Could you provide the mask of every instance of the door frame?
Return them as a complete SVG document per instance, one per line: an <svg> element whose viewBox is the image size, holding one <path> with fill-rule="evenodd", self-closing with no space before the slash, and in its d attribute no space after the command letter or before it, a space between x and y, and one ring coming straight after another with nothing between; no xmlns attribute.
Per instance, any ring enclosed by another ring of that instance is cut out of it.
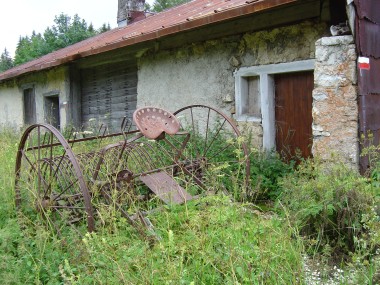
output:
<svg viewBox="0 0 380 285"><path fill-rule="evenodd" d="M237 121L250 121L242 118L238 111L242 109L241 105L247 95L244 90L244 84L245 78L252 76L258 76L260 79L259 87L260 91L261 111L261 122L263 130L263 148L267 150L277 149L276 148L275 109L275 95L274 76L275 74L307 71L314 71L315 61L314 59L296 61L292 62L255 66L241 68L234 73L235 79L235 101L237 113Z"/></svg>
<svg viewBox="0 0 380 285"><path fill-rule="evenodd" d="M49 106L52 99L53 101L57 100L57 113L58 117L54 119L56 119L57 120L53 126L57 128L58 129L60 129L61 125L61 114L60 109L61 103L60 92L58 91L50 91L52 92L45 93L43 94L44 114L44 119L45 123L49 123L51 124L49 116L51 116L50 111L51 106Z"/></svg>
<svg viewBox="0 0 380 285"><path fill-rule="evenodd" d="M23 118L23 124L25 125L29 125L34 124L37 122L36 101L35 87L34 84L25 84L22 86Z"/></svg>

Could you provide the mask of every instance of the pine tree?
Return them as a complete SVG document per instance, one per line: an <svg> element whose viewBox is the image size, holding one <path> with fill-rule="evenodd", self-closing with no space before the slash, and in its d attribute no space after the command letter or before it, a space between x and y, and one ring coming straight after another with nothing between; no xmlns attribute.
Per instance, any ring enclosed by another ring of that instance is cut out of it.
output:
<svg viewBox="0 0 380 285"><path fill-rule="evenodd" d="M93 24L87 25L86 21L80 18L77 14L72 17L62 13L55 17L53 26L46 28L43 34L33 32L31 36L20 37L16 50L14 64L18 65L42 56L51 52L79 42L100 33L110 29L110 26L103 25L99 30L94 29Z"/></svg>
<svg viewBox="0 0 380 285"><path fill-rule="evenodd" d="M5 48L3 53L1 54L0 59L0 72L2 72L11 68L14 66L12 57L10 55L7 49Z"/></svg>
<svg viewBox="0 0 380 285"><path fill-rule="evenodd" d="M183 4L190 1L191 0L155 0L153 4L152 12L160 12L169 8Z"/></svg>

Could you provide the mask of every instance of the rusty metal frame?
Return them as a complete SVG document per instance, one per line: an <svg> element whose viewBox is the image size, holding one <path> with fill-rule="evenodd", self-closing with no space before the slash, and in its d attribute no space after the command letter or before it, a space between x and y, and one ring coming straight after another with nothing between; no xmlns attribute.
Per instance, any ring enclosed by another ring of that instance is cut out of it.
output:
<svg viewBox="0 0 380 285"><path fill-rule="evenodd" d="M181 116L186 112L191 115L189 119L193 128L192 132L180 131L177 127L169 129L170 137L166 132L166 128L160 130L154 141L144 139L144 132L125 127L130 124L124 118L121 125L121 132L108 134L102 126L99 135L86 138L70 138L66 140L62 134L55 128L47 124L35 124L26 129L21 138L17 153L15 171L15 202L18 209L23 207L23 190L21 184L29 178L21 176L31 174L35 176L37 187L34 194L37 200L35 204L37 210L43 212L55 210L75 210L75 214L83 208L78 203L84 203L82 216L87 219L87 230L91 232L95 229L94 209L91 202L93 193L89 189L96 186L106 201L112 199L110 194L111 184L107 178L111 177L117 187L122 184L132 187L133 181L138 178L152 190L162 192L158 187L160 178L172 188L180 192L185 191L165 173L180 171L184 173L203 189L207 188L198 173L213 157L208 153L226 126L236 140L241 136L239 130L231 119L215 108L202 105L191 105L178 110L168 117L179 125L174 116ZM84 153L74 154L72 147L77 143L104 139L121 137L120 141L106 145L100 149ZM192 116L197 112L204 112L206 133L204 135L204 142L200 145L191 141L191 134L194 135L194 126L198 118ZM249 155L247 146L244 142L240 144L244 155L244 167L245 173L244 187L246 191L249 187ZM126 219L128 223L135 227L140 234L144 236L144 230L140 224L130 217L117 202L116 207ZM186 157L185 151L190 142L200 148L195 157ZM211 134L211 116L216 117L222 121L215 133ZM186 201L173 192L175 203L182 203ZM231 147L230 143L226 142L221 151ZM153 121L151 127L161 127ZM189 194L184 192L184 197L189 200ZM158 179L157 183L148 177ZM55 182L59 187L52 187ZM164 118L159 118L160 124ZM88 164L91 169L85 169ZM163 145L159 144L162 140Z"/></svg>

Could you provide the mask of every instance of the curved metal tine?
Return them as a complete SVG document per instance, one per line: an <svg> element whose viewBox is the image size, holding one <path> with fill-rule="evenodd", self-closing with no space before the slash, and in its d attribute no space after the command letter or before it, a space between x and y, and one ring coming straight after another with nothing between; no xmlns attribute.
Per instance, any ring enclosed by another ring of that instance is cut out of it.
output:
<svg viewBox="0 0 380 285"><path fill-rule="evenodd" d="M34 171L38 172L38 171L35 166L34 164L33 166L33 164L23 150L22 149L23 156ZM47 181L44 180L46 179L42 179L46 186L47 185L48 185Z"/></svg>
<svg viewBox="0 0 380 285"><path fill-rule="evenodd" d="M49 133L51 134L50 141L50 160L52 160L53 156L53 141L54 137L53 133ZM50 173L51 175L51 170Z"/></svg>
<svg viewBox="0 0 380 285"><path fill-rule="evenodd" d="M71 228L74 229L75 232L78 233L79 236L82 237L83 237L83 234L77 229L76 228L73 224L74 223L70 223ZM61 216L62 220L66 220L68 218L62 214L61 211L60 212L57 208L56 212ZM53 222L52 223L55 225Z"/></svg>
<svg viewBox="0 0 380 285"><path fill-rule="evenodd" d="M178 140L173 137L172 135L170 140L165 137L164 137L163 141L164 141L170 146L171 146L175 153L174 157L174 161L178 161L181 157L184 159L186 159L185 155L183 154L190 139L190 135L191 134L187 133L184 140L181 142ZM166 149L160 145L165 151ZM179 144L179 148L177 147ZM175 145L176 143L177 145L177 146Z"/></svg>
<svg viewBox="0 0 380 285"><path fill-rule="evenodd" d="M175 150L174 153L170 153L164 146L158 143L158 148L162 149L161 150L161 152L165 153L168 158L174 163L172 164L176 164L177 162L176 157L177 159L177 154L182 150L178 150L178 148L171 142L165 138L164 141ZM185 160L186 158L186 156L185 158L181 152L180 155L180 156L184 157ZM162 163L163 161L161 157L163 156L160 156Z"/></svg>
<svg viewBox="0 0 380 285"><path fill-rule="evenodd" d="M129 147L130 150L129 155L131 158L139 168L137 168L138 170L138 174L140 174L152 169L148 169L150 168L154 168L154 165L151 164L152 160L149 155L146 151L144 152L143 148L139 146L135 146L133 147Z"/></svg>
<svg viewBox="0 0 380 285"><path fill-rule="evenodd" d="M61 229L59 229L52 219L50 219L52 218L48 216L50 215L44 215L44 216L47 220L46 222L48 226L50 226L54 228L58 236L61 237Z"/></svg>
<svg viewBox="0 0 380 285"><path fill-rule="evenodd" d="M128 148L129 146L129 157L135 162L135 166L137 166L138 172L139 174L144 173L144 168L149 167L149 159L143 159L142 155L139 152L139 146L132 147L127 145ZM145 164L145 162L148 162L148 165Z"/></svg>
<svg viewBox="0 0 380 285"><path fill-rule="evenodd" d="M211 109L208 109L207 119L206 128L205 140L204 145L204 151L203 155L204 157L206 153L207 143L208 137L209 127L210 117L210 113Z"/></svg>
<svg viewBox="0 0 380 285"><path fill-rule="evenodd" d="M147 238L147 234L145 232L131 217L122 207L119 203L115 203L115 205L119 211L120 213L132 227L134 227L137 231L143 238ZM108 192L103 189L101 191L104 196L105 196L106 200L111 201L113 200L111 196Z"/></svg>
<svg viewBox="0 0 380 285"><path fill-rule="evenodd" d="M160 165L165 165L165 163L163 159L163 155L159 155L159 152L157 155L157 147L153 147L159 145L160 146L159 142L155 142L154 146L148 143L147 145L149 149L151 149L153 156L154 154L155 160L151 159L151 164L150 164L152 168L155 168ZM149 150L144 149L145 154L146 152L146 157L150 158L151 156L151 154L147 151ZM159 165L154 165L155 162L159 163Z"/></svg>
<svg viewBox="0 0 380 285"><path fill-rule="evenodd" d="M198 150L196 146L196 141L195 134L196 134L194 122L193 108L190 108L191 117L192 127L192 136L191 134L192 138L193 144L192 148L195 150L195 155L197 159L199 156Z"/></svg>
<svg viewBox="0 0 380 285"><path fill-rule="evenodd" d="M85 207L73 206L51 206L51 208L58 209L78 209L83 210L87 209Z"/></svg>
<svg viewBox="0 0 380 285"><path fill-rule="evenodd" d="M73 139L72 140L70 148L71 147L72 149L76 141L77 133L78 132L74 132Z"/></svg>
<svg viewBox="0 0 380 285"><path fill-rule="evenodd" d="M221 154L223 152L232 146L234 146L234 143L227 143L227 145L221 149L219 149L212 153L210 155L208 158L210 160Z"/></svg>
<svg viewBox="0 0 380 285"><path fill-rule="evenodd" d="M229 148L233 147L235 148L239 148L238 139L239 136L237 134L236 136L232 135L232 129L231 131L231 135L233 136L230 136L226 139L227 138L223 139L223 142L225 143L220 144L218 148L213 151L210 151L210 152L207 156L210 161L225 151ZM217 133L214 137L216 138L222 127L220 127ZM206 152L208 152L212 144L210 144ZM224 121L223 125L225 123Z"/></svg>
<svg viewBox="0 0 380 285"><path fill-rule="evenodd" d="M69 142L71 142L70 148L71 147L72 149L75 143L76 137L78 132L75 132L75 127L71 126L70 130L67 132L69 132L69 136L67 140Z"/></svg>
<svg viewBox="0 0 380 285"><path fill-rule="evenodd" d="M147 168L152 168L152 169L156 168L156 165L154 165L154 160L150 154L145 148L141 147L137 147L137 152L142 159L145 160L146 164L149 167ZM150 148L153 152L154 154L154 147L147 143L143 145L147 148ZM162 156L158 156L161 160L163 162L162 160Z"/></svg>
<svg viewBox="0 0 380 285"><path fill-rule="evenodd" d="M46 139L48 132L45 132L43 138L42 142L42 146L44 146L46 142Z"/></svg>
<svg viewBox="0 0 380 285"><path fill-rule="evenodd" d="M98 131L97 137L98 139L98 147L100 147L101 142L104 137L107 130L108 130L108 126L102 123ZM102 135L101 133L100 135L101 131L103 131Z"/></svg>
<svg viewBox="0 0 380 285"><path fill-rule="evenodd" d="M103 128L104 124L102 123L99 128L97 133L96 137L99 138L99 135L101 131Z"/></svg>
<svg viewBox="0 0 380 285"><path fill-rule="evenodd" d="M45 196L47 192L51 190L52 182L52 177L55 177L57 175L58 171L60 168L62 162L65 157L66 153L66 150L64 150L64 153L60 156L60 160L56 169L53 176L50 176L51 181L50 182L48 185L47 189L46 189L45 194Z"/></svg>
<svg viewBox="0 0 380 285"><path fill-rule="evenodd" d="M132 123L130 119L125 116L124 116L122 120L122 121L120 129L125 141L127 141L127 136L126 134L130 131L132 127Z"/></svg>
<svg viewBox="0 0 380 285"><path fill-rule="evenodd" d="M127 141L127 139L126 135L124 131L126 126L126 122L125 124L127 118L125 115L122 119L121 126L120 125L120 130L124 139L124 141Z"/></svg>
<svg viewBox="0 0 380 285"><path fill-rule="evenodd" d="M218 130L214 136L213 137L209 145L207 146L209 147L206 147L207 137L206 138L205 145L205 149L203 155L205 156L207 152L210 148L215 140L218 136L220 132L224 126L227 120L228 119L224 119L223 123L219 126Z"/></svg>
<svg viewBox="0 0 380 285"><path fill-rule="evenodd" d="M28 136L29 144L27 149L26 147L26 151L32 151L32 155L34 159L34 161L37 161L37 157L35 151L36 148L35 148L33 140L33 132L31 132ZM25 152L24 153L25 155Z"/></svg>
<svg viewBox="0 0 380 285"><path fill-rule="evenodd" d="M41 178L41 169L40 165L41 161L41 148L40 150L41 142L41 137L40 139L41 133L40 126L37 127L38 139L38 157L37 164L38 170L37 168L38 178L38 192L40 192Z"/></svg>
<svg viewBox="0 0 380 285"><path fill-rule="evenodd" d="M59 184L62 188L62 186L66 187L66 188L62 190L60 194L56 197L54 197L54 200L58 200L58 198L59 198L69 190L75 183L79 181L78 177L77 179L76 177L67 187L67 183L66 182L64 186L63 183L59 182ZM69 177L66 175L70 175L71 173L72 172L68 171L67 167L64 167L64 172L61 168L57 167L56 169L57 171L55 172L56 174L59 168L60 175L61 173L60 177ZM49 191L52 183L50 182L49 187ZM47 193L44 194L47 195ZM58 178L57 181L58 183ZM64 173L65 171L65 175Z"/></svg>
<svg viewBox="0 0 380 285"><path fill-rule="evenodd" d="M189 142L190 140L190 144L188 146L189 153L187 155L190 159L194 157L199 158L201 154L197 146L197 139L199 138L196 138L197 133L196 128L195 119L194 117L196 116L197 110L193 110L194 108L195 107L191 107L183 112L184 121L181 124L182 129L188 133L189 133L190 137L188 141ZM174 139L177 143L179 141L175 139ZM181 114L177 114L177 115L181 116ZM190 121L186 120L190 118Z"/></svg>

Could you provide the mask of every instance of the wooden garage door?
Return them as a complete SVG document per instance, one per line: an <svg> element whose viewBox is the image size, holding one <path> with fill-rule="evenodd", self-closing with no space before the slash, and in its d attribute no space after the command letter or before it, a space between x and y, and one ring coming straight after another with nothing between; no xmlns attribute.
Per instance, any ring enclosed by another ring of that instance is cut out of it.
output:
<svg viewBox="0 0 380 285"><path fill-rule="evenodd" d="M81 71L81 116L82 124L86 127L96 124L104 123L115 129L119 128L121 120L125 115L131 118L133 113L136 108L137 98L137 68L135 64L119 63L118 64L106 65L84 70Z"/></svg>
<svg viewBox="0 0 380 285"><path fill-rule="evenodd" d="M275 107L276 129L276 147L278 152L286 159L291 159L297 152L304 158L311 156L312 138L312 92L314 84L312 71L308 72L298 72L294 73L278 74L274 76L275 84Z"/></svg>

